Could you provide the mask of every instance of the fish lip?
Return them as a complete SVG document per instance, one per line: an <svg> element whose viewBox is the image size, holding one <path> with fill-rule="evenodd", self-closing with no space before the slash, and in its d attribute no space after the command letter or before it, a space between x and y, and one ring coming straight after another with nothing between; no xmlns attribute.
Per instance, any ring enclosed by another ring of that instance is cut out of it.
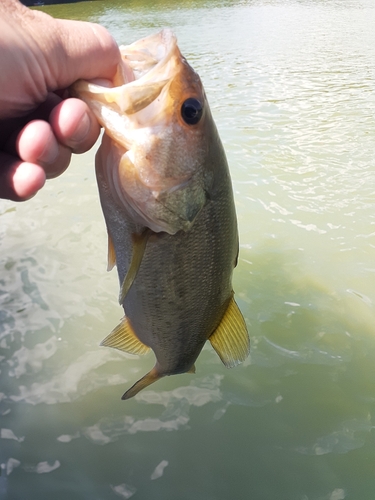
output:
<svg viewBox="0 0 375 500"><path fill-rule="evenodd" d="M131 57L133 53L143 54L145 59L149 55L153 55L143 50L133 51L131 50L142 43L148 44L148 46L153 46L152 39L160 38L162 42L161 44L153 44L164 47L164 53L158 53L154 59L156 63L153 67L137 78L135 76L135 81L129 83L139 82L143 83L151 80L155 82L155 74L159 74L161 66L165 66L170 60L177 48L178 51L177 42L177 38L170 28L163 28L159 33L146 37L127 46L122 45L119 47L122 57L126 59L126 64L131 67ZM156 77L156 81L161 79Z"/></svg>
<svg viewBox="0 0 375 500"><path fill-rule="evenodd" d="M122 61L116 74L114 81L93 79L89 81L79 80L68 89L71 96L78 97L86 102L90 107L94 106L91 98L86 94L94 94L101 105L92 109L101 125L104 126L111 121L108 113L112 112L120 114L135 114L141 111L149 105L139 106L134 110L127 111L117 104L115 100L107 99L106 95L110 96L121 88L127 89L130 93L130 102L133 97L133 91L148 85L151 87L151 82L160 88L159 93L171 82L179 70L172 66L172 70L168 65L172 57L177 53L182 57L177 46L177 39L173 32L170 28L164 28L159 33L146 37L127 46L119 46L122 57ZM137 78L134 72L135 71L131 64L131 58L132 54L137 53L146 57L152 55L144 49L135 51L133 50L141 42L148 46L152 46L152 39L160 39L164 51L154 54L155 64ZM131 147L130 141L125 136L121 138L105 127L107 132L113 139L118 141L128 149ZM158 97L157 92L151 93L150 97L154 94L157 96L150 102L154 102ZM132 129L129 122L124 128ZM126 74L130 75L133 74L131 78L126 77ZM122 99L128 102L126 95ZM120 67L126 68L122 72ZM118 81L121 77L122 73L122 82Z"/></svg>

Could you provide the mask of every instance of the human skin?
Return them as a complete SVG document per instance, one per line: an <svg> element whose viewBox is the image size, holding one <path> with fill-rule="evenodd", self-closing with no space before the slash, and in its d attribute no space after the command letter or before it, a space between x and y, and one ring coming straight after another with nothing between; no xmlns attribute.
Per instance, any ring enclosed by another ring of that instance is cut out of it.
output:
<svg viewBox="0 0 375 500"><path fill-rule="evenodd" d="M81 153L90 149L98 138L100 127L96 119L83 101L73 98L67 98L67 88L78 79L113 78L120 59L118 46L105 28L99 25L77 21L55 19L42 12L29 9L16 0L1 0L0 9L0 198L22 201L34 196L47 180L60 175L69 165L72 153Z"/></svg>

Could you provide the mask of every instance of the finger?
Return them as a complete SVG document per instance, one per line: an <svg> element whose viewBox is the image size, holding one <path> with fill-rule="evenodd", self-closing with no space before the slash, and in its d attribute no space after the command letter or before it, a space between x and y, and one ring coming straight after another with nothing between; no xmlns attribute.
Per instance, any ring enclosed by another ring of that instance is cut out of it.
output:
<svg viewBox="0 0 375 500"><path fill-rule="evenodd" d="M18 135L16 143L16 152L22 161L37 164L43 167L47 180L56 177L65 171L70 162L71 156L71 152L69 148L59 143L56 138L53 132L50 124L43 120L33 120L24 126Z"/></svg>
<svg viewBox="0 0 375 500"><path fill-rule="evenodd" d="M71 98L64 101L53 109L49 120L53 131L58 141L71 149L75 153L82 153L89 150L95 144L100 132L100 126L95 117L84 102L78 99Z"/></svg>
<svg viewBox="0 0 375 500"><path fill-rule="evenodd" d="M0 119L0 149L3 149L5 144L8 150L7 152L13 155L17 154L15 147L15 143L19 133L26 124L34 120L43 120L48 122L51 111L63 100L54 93L48 93L46 100L39 105L36 109L24 116L5 119ZM1 116L1 109L0 114Z"/></svg>
<svg viewBox="0 0 375 500"><path fill-rule="evenodd" d="M16 201L25 201L33 196L42 188L45 183L46 177L44 170L41 166L34 164L20 161L19 159L5 153L0 153L0 198Z"/></svg>
<svg viewBox="0 0 375 500"><path fill-rule="evenodd" d="M103 78L112 79L115 74L121 58L118 46L108 31L102 26L93 23L69 20L54 19L39 11L34 11L33 23L29 27L33 32L34 38L45 52L45 46L48 46L48 58L45 62L48 71L44 72L48 90L53 91L62 88L66 88L79 79L86 79Z"/></svg>

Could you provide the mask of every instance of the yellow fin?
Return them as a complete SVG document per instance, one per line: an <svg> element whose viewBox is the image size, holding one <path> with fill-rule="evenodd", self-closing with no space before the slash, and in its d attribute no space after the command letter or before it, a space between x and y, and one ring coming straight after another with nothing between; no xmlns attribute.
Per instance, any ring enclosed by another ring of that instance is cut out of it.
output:
<svg viewBox="0 0 375 500"><path fill-rule="evenodd" d="M160 379L164 375L160 375L157 371L155 367L143 377L139 380L129 389L124 393L121 399L126 400L134 396L144 388Z"/></svg>
<svg viewBox="0 0 375 500"><path fill-rule="evenodd" d="M111 238L109 232L108 235L108 256L107 271L111 271L116 264L116 256L114 246Z"/></svg>
<svg viewBox="0 0 375 500"><path fill-rule="evenodd" d="M211 344L226 367L229 368L233 367L245 360L249 353L250 349L250 342L245 321L232 295L232 297L227 309L219 325L213 334L209 338Z"/></svg>
<svg viewBox="0 0 375 500"><path fill-rule="evenodd" d="M134 354L142 355L147 353L151 348L147 346L140 341L135 334L129 322L125 316L121 321L119 325L115 327L109 335L101 342L100 346L106 346L115 348L129 353Z"/></svg>
<svg viewBox="0 0 375 500"><path fill-rule="evenodd" d="M133 244L132 255L130 265L126 275L122 284L119 296L119 302L121 306L129 290L132 285L137 274L142 261L147 242L152 230L147 229L140 235L133 235Z"/></svg>

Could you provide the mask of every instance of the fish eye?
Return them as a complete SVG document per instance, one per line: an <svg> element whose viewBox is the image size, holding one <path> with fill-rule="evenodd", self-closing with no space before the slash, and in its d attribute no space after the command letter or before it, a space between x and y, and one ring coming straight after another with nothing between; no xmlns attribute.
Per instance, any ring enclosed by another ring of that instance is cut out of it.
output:
<svg viewBox="0 0 375 500"><path fill-rule="evenodd" d="M181 107L181 114L183 119L186 123L190 125L194 125L198 123L202 117L203 111L203 107L201 103L197 99L193 98L187 98L183 103Z"/></svg>

